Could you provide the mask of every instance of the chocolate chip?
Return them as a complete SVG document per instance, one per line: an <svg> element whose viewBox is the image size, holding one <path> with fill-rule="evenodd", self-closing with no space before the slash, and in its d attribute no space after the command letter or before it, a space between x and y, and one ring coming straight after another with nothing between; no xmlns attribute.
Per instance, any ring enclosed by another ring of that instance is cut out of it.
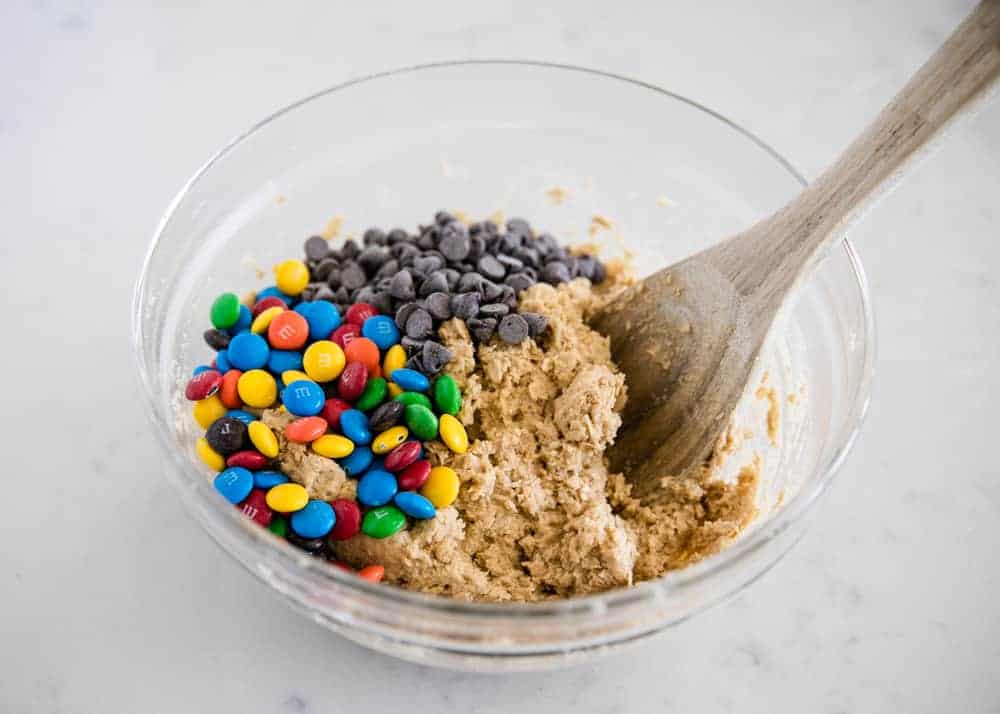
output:
<svg viewBox="0 0 1000 714"><path fill-rule="evenodd" d="M594 271L596 266L596 260L591 256L587 255L583 255L578 257L576 262L577 272L579 276L587 278L589 280L593 280Z"/></svg>
<svg viewBox="0 0 1000 714"><path fill-rule="evenodd" d="M552 285L556 285L570 281L570 274L568 268L563 262L548 262L542 270L541 276L544 281Z"/></svg>
<svg viewBox="0 0 1000 714"><path fill-rule="evenodd" d="M450 213L446 211L442 210L435 213L435 221L439 226L443 226L447 224L451 223L455 221L455 217Z"/></svg>
<svg viewBox="0 0 1000 714"><path fill-rule="evenodd" d="M349 290L355 290L364 286L367 281L365 272L360 265L352 260L349 260L343 264L340 270L340 279L341 285Z"/></svg>
<svg viewBox="0 0 1000 714"><path fill-rule="evenodd" d="M391 246L408 240L408 234L404 229L398 228L394 228L388 233L386 242Z"/></svg>
<svg viewBox="0 0 1000 714"><path fill-rule="evenodd" d="M416 296L412 276L409 270L402 269L393 276L389 291L392 297L398 300L413 300Z"/></svg>
<svg viewBox="0 0 1000 714"><path fill-rule="evenodd" d="M221 417L211 424L206 432L205 437L211 447L219 454L226 456L244 448L247 441L247 426L241 421L232 417Z"/></svg>
<svg viewBox="0 0 1000 714"><path fill-rule="evenodd" d="M494 318L472 318L467 321L467 326L471 334L478 342L483 343L488 342L493 335L496 328L497 322Z"/></svg>
<svg viewBox="0 0 1000 714"><path fill-rule="evenodd" d="M328 285L321 283L316 288L315 292L312 297L313 301L334 301L334 291Z"/></svg>
<svg viewBox="0 0 1000 714"><path fill-rule="evenodd" d="M204 340L211 349L219 351L227 348L231 339L230 335L224 331L217 329L208 329L203 334Z"/></svg>
<svg viewBox="0 0 1000 714"><path fill-rule="evenodd" d="M337 268L339 264L333 257L328 257L321 260L313 272L313 275L316 280L322 281L326 281Z"/></svg>
<svg viewBox="0 0 1000 714"><path fill-rule="evenodd" d="M408 337L415 339L426 339L433 331L433 321L429 312L422 308L416 308L406 321L405 332Z"/></svg>
<svg viewBox="0 0 1000 714"><path fill-rule="evenodd" d="M511 256L521 261L525 266L538 267L540 263L539 253L534 248L526 247L521 247L511 253Z"/></svg>
<svg viewBox="0 0 1000 714"><path fill-rule="evenodd" d="M593 283L597 284L603 282L606 277L606 267L602 261L596 260L593 276L591 279Z"/></svg>
<svg viewBox="0 0 1000 714"><path fill-rule="evenodd" d="M483 279L478 273L472 272L466 272L459 279L455 290L460 293L467 292L479 292Z"/></svg>
<svg viewBox="0 0 1000 714"><path fill-rule="evenodd" d="M508 306L513 312L517 307L517 298L514 289L509 286L505 285L502 287L503 293L499 301Z"/></svg>
<svg viewBox="0 0 1000 714"><path fill-rule="evenodd" d="M344 287L342 286L334 290L334 302L340 305L348 303L350 299L349 291Z"/></svg>
<svg viewBox="0 0 1000 714"><path fill-rule="evenodd" d="M451 299L449 295L443 292L436 292L427 296L425 301L427 310L435 320L443 321L452 318L451 305Z"/></svg>
<svg viewBox="0 0 1000 714"><path fill-rule="evenodd" d="M409 301L400 306L395 313L395 320L397 327L401 330L405 330L407 321L414 311L420 307Z"/></svg>
<svg viewBox="0 0 1000 714"><path fill-rule="evenodd" d="M352 302L360 302L372 304L377 293L371 285L366 285L359 289L352 294Z"/></svg>
<svg viewBox="0 0 1000 714"><path fill-rule="evenodd" d="M552 250L545 256L544 261L546 264L552 262L561 262L565 261L568 255L564 248L560 246Z"/></svg>
<svg viewBox="0 0 1000 714"><path fill-rule="evenodd" d="M521 270L524 266L522 261L509 255L500 254L495 257L499 263L503 265L507 272L516 272Z"/></svg>
<svg viewBox="0 0 1000 714"><path fill-rule="evenodd" d="M504 282L513 289L515 293L519 293L535 284L535 280L531 276L524 272L516 273L507 277Z"/></svg>
<svg viewBox="0 0 1000 714"><path fill-rule="evenodd" d="M503 341L509 344L520 344L529 335L529 328L527 323L524 318L517 314L511 314L504 317L500 322L497 330L500 337Z"/></svg>
<svg viewBox="0 0 1000 714"><path fill-rule="evenodd" d="M320 236L312 236L305 241L304 250L306 257L310 260L318 261L328 256L331 251L327 240Z"/></svg>
<svg viewBox="0 0 1000 714"><path fill-rule="evenodd" d="M335 292L327 286L317 292L314 302L327 302L332 304L336 304Z"/></svg>
<svg viewBox="0 0 1000 714"><path fill-rule="evenodd" d="M453 262L461 262L468 256L470 247L470 242L467 230L461 223L449 223L442 231L441 238L439 244L439 249L446 259Z"/></svg>
<svg viewBox="0 0 1000 714"><path fill-rule="evenodd" d="M521 234L509 232L502 237L499 246L499 253L504 253L509 254L521 247L525 238Z"/></svg>
<svg viewBox="0 0 1000 714"><path fill-rule="evenodd" d="M451 309L454 316L464 320L468 320L473 317L475 317L479 310L479 293L467 292L452 296L451 305Z"/></svg>
<svg viewBox="0 0 1000 714"><path fill-rule="evenodd" d="M444 267L445 261L441 255L434 253L426 253L414 259L413 268L428 275Z"/></svg>
<svg viewBox="0 0 1000 714"><path fill-rule="evenodd" d="M483 298L487 302L493 302L500 298L503 294L503 290L501 286L491 281L483 280L480 285L480 292Z"/></svg>
<svg viewBox="0 0 1000 714"><path fill-rule="evenodd" d="M425 369L421 361L420 357L416 355L411 355L407 360L405 364L405 368L424 373Z"/></svg>
<svg viewBox="0 0 1000 714"><path fill-rule="evenodd" d="M520 314L527 324L529 329L529 336L536 337L546 330L548 323L547 318L541 314L530 312L522 312Z"/></svg>
<svg viewBox="0 0 1000 714"><path fill-rule="evenodd" d="M368 275L374 275L387 259L388 255L384 248L377 246L372 246L367 248L358 256L357 261L362 267Z"/></svg>
<svg viewBox="0 0 1000 714"><path fill-rule="evenodd" d="M380 279L393 277L399 270L399 264L397 260L393 258L390 258L379 268L374 278Z"/></svg>
<svg viewBox="0 0 1000 714"><path fill-rule="evenodd" d="M401 242L392 246L390 253L399 260L401 265L405 265L412 262L412 259L418 255L420 251L415 245L409 242Z"/></svg>
<svg viewBox="0 0 1000 714"><path fill-rule="evenodd" d="M445 268L442 272L444 273L449 291L451 291L455 289L462 274L459 271L452 268Z"/></svg>
<svg viewBox="0 0 1000 714"><path fill-rule="evenodd" d="M420 297L425 297L435 292L448 292L448 286L447 279L442 271L438 270L430 275L420 286L419 293Z"/></svg>
<svg viewBox="0 0 1000 714"><path fill-rule="evenodd" d="M474 235L469 238L469 251L466 258L470 261L477 261L486 251L486 241L482 236Z"/></svg>
<svg viewBox="0 0 1000 714"><path fill-rule="evenodd" d="M353 260L361 253L360 249L356 242L352 239L347 239L339 252L346 260Z"/></svg>
<svg viewBox="0 0 1000 714"><path fill-rule="evenodd" d="M506 274L506 270L502 264L492 255L486 254L477 261L477 270L483 276L492 280L502 280Z"/></svg>
<svg viewBox="0 0 1000 714"><path fill-rule="evenodd" d="M506 228L509 233L514 233L529 237L532 235L532 231L530 223L526 220L522 218L515 217L510 219L506 223Z"/></svg>
<svg viewBox="0 0 1000 714"><path fill-rule="evenodd" d="M418 238L417 243L418 247L425 250L434 248L436 244L437 233L436 229L428 229Z"/></svg>
<svg viewBox="0 0 1000 714"><path fill-rule="evenodd" d="M404 335L401 339L400 343L404 348L408 356L414 354L418 354L422 351L424 340L414 339Z"/></svg>
<svg viewBox="0 0 1000 714"><path fill-rule="evenodd" d="M500 303L496 304L490 304L481 306L479 314L483 317L501 318L507 315L510 309L507 305Z"/></svg>
<svg viewBox="0 0 1000 714"><path fill-rule="evenodd" d="M421 363L428 373L432 374L436 374L454 357L453 353L442 345L429 339L424 343L421 355Z"/></svg>
<svg viewBox="0 0 1000 714"><path fill-rule="evenodd" d="M387 235L379 228L374 227L367 229L363 235L363 244L366 246L370 246L374 245L379 246L385 245L387 241Z"/></svg>
<svg viewBox="0 0 1000 714"><path fill-rule="evenodd" d="M372 413L369 419L369 427L372 432L378 434L387 429L400 423L404 413L406 405L400 402L392 400L377 407Z"/></svg>
<svg viewBox="0 0 1000 714"><path fill-rule="evenodd" d="M486 236L486 246L484 254L496 255L500 251L501 247L502 236L496 235Z"/></svg>
<svg viewBox="0 0 1000 714"><path fill-rule="evenodd" d="M372 305L378 309L381 314L388 314L392 312L392 299L387 290L378 290L371 302Z"/></svg>
<svg viewBox="0 0 1000 714"><path fill-rule="evenodd" d="M537 237L533 245L537 252L543 257L558 249L558 243L554 237L548 233L544 233Z"/></svg>

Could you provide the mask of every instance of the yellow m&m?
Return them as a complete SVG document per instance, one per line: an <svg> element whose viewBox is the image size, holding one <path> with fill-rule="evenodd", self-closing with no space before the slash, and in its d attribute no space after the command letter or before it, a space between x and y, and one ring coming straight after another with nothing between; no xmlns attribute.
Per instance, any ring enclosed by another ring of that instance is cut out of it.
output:
<svg viewBox="0 0 1000 714"><path fill-rule="evenodd" d="M274 486L267 492L265 501L272 510L282 513L291 513L300 510L305 507L309 500L308 493L304 487L296 483L285 483Z"/></svg>
<svg viewBox="0 0 1000 714"><path fill-rule="evenodd" d="M260 453L269 458L273 458L277 456L279 452L279 446L277 438L271 428L262 421L253 421L248 426L248 434L251 441L254 446Z"/></svg>
<svg viewBox="0 0 1000 714"><path fill-rule="evenodd" d="M193 408L193 415L195 419L202 428L207 429L218 419L225 415L227 410L219 395L216 394L208 398L196 401Z"/></svg>
<svg viewBox="0 0 1000 714"><path fill-rule="evenodd" d="M222 471L226 468L225 458L213 449L205 437L200 437L196 443L196 453L203 462L215 471Z"/></svg>
<svg viewBox="0 0 1000 714"><path fill-rule="evenodd" d="M387 351L383 361L383 367L382 372L385 379L390 379L393 371L405 367L407 357L405 350L400 344L391 346Z"/></svg>
<svg viewBox="0 0 1000 714"><path fill-rule="evenodd" d="M264 310L258 314L251 324L251 332L258 335L266 333L271 323L275 316L286 310L281 306L274 306Z"/></svg>
<svg viewBox="0 0 1000 714"><path fill-rule="evenodd" d="M428 479L420 489L420 493L426 498L437 508L443 508L449 506L456 500L460 485L459 478L453 469L443 466L432 468Z"/></svg>
<svg viewBox="0 0 1000 714"><path fill-rule="evenodd" d="M237 389L240 397L246 405L259 408L266 408L271 406L277 398L277 385L275 379L266 371L259 369L253 369L241 374L237 384Z"/></svg>
<svg viewBox="0 0 1000 714"><path fill-rule="evenodd" d="M458 454L464 454L468 449L469 443L467 434L465 429L461 422L455 417L449 414L442 414L439 419L439 432L441 440L446 444L451 451Z"/></svg>
<svg viewBox="0 0 1000 714"><path fill-rule="evenodd" d="M286 386L293 382L302 380L311 381L311 378L303 371L291 369L293 370L287 370L281 373L281 377L282 383Z"/></svg>
<svg viewBox="0 0 1000 714"><path fill-rule="evenodd" d="M343 350L334 342L327 340L321 340L314 343L307 348L303 356L303 369L310 379L320 383L332 381L338 377L344 369L346 360Z"/></svg>
<svg viewBox="0 0 1000 714"><path fill-rule="evenodd" d="M301 260L290 259L278 264L274 269L277 288L286 295L295 296L300 295L309 283L309 269Z"/></svg>
<svg viewBox="0 0 1000 714"><path fill-rule="evenodd" d="M406 440L408 435L408 429L403 426L394 426L384 431L377 436L372 443L372 451L376 454L387 454Z"/></svg>
<svg viewBox="0 0 1000 714"><path fill-rule="evenodd" d="M311 447L317 454L330 458L343 458L350 455L354 450L354 443L349 439L343 436L334 434L328 434L318 438L312 442Z"/></svg>

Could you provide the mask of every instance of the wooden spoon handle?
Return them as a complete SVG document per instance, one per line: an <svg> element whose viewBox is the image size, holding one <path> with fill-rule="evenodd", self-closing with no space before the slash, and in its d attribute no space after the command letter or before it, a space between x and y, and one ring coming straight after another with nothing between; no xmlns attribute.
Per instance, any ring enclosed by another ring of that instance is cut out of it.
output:
<svg viewBox="0 0 1000 714"><path fill-rule="evenodd" d="M829 246L840 241L851 223L895 182L902 169L944 126L989 89L1000 73L1000 0L985 0L971 13L901 91L828 170L794 200L772 216L718 247L718 263L744 295L754 294L766 304L779 302L796 281Z"/></svg>

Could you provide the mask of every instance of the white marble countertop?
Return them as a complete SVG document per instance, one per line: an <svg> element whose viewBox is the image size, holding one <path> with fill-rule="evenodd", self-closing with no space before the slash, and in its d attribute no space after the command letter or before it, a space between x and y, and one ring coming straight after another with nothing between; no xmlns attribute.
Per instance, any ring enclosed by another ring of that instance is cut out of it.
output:
<svg viewBox="0 0 1000 714"><path fill-rule="evenodd" d="M373 654L316 628L282 604L202 535L163 479L133 380L128 335L129 294L148 238L168 200L191 172L232 134L281 105L344 79L397 66L451 58L510 57L553 60L602 68L662 85L730 116L784 153L806 176L815 176L970 9L967 0L885 0L879 3L764 0L727 11L705 2L397 3L273 3L131 3L128 10L89 0L11 0L0 5L0 262L6 404L0 415L5 474L0 573L0 712L262 712L710 712L996 712L1000 706L1000 560L1000 457L995 449L1000 358L1000 103L963 126L853 233L873 284L880 334L879 368L872 409L864 433L802 542L767 576L737 597L636 650L569 671L493 678L429 670Z"/></svg>

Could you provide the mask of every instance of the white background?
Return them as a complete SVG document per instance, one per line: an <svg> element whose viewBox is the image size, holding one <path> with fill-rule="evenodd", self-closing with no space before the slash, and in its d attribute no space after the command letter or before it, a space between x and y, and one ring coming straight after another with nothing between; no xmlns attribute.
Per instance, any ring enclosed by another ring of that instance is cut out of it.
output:
<svg viewBox="0 0 1000 714"><path fill-rule="evenodd" d="M125 8L87 2L3 0L0 9L0 361L5 387L0 419L3 483L0 519L0 712L27 712L527 712L531 711L1000 712L999 460L997 409L1000 359L1000 103L963 126L853 233L872 281L881 336L874 401L864 433L806 537L780 565L742 595L639 649L570 671L505 677L473 676L419 668L349 645L291 612L203 536L160 476L159 460L137 396L128 338L129 293L148 239L169 199L194 169L233 134L280 106L342 80L402 65L454 58L531 58L588 65L654 82L728 115L778 149L809 178L815 176L892 95L971 7L965 0L764 1L740 3L567 0L543 3L316 2L311 5L171 2Z"/></svg>

